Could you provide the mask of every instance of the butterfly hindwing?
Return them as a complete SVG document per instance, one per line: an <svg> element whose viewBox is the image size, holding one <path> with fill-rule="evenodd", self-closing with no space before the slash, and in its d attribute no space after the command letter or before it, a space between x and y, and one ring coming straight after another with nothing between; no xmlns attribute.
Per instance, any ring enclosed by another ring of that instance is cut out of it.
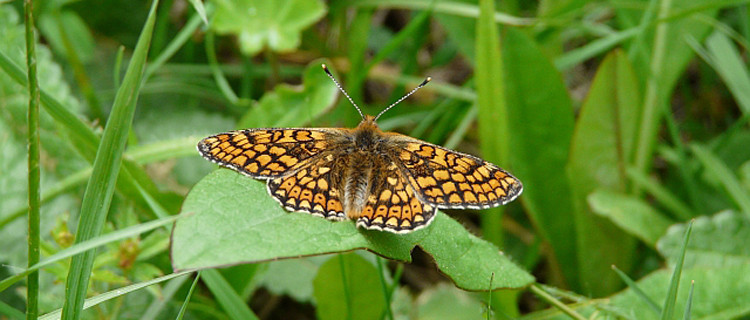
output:
<svg viewBox="0 0 750 320"><path fill-rule="evenodd" d="M269 193L286 209L290 211L305 212L333 220L345 220L345 216L338 186L340 182L340 177L333 174L342 170L340 162L331 155L322 154L311 159L303 166L285 176L269 179L267 185Z"/></svg>
<svg viewBox="0 0 750 320"><path fill-rule="evenodd" d="M293 170L303 165L305 161L328 148L328 137L331 133L331 129L281 128L279 129L253 129L241 130L218 134L204 139L198 144L198 150L205 158L220 165L240 172L255 178L265 179L282 176L289 170Z"/></svg>
<svg viewBox="0 0 750 320"><path fill-rule="evenodd" d="M520 181L502 169L493 164L476 157L454 151L405 136L401 136L403 141L397 155L409 180L424 201L439 208L456 209L463 209L467 208L480 209L498 206L509 202L516 198L522 191L522 185Z"/></svg>
<svg viewBox="0 0 750 320"><path fill-rule="evenodd" d="M406 233L424 227L431 222L436 212L436 207L427 204L420 201L413 188L404 176L396 163L392 163L374 168L370 186L369 197L357 221L358 226L370 229L383 230L398 233Z"/></svg>

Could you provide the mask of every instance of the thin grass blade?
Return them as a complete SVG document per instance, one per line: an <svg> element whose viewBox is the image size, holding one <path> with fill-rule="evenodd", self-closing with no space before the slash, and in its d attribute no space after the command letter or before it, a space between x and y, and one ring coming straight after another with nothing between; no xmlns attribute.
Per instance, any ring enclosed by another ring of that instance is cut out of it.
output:
<svg viewBox="0 0 750 320"><path fill-rule="evenodd" d="M673 319L676 300L683 265L687 246L692 228L693 224L695 220L691 220L685 233L685 237L679 258L675 265L675 268L672 275L667 295L666 294L664 305L660 319L663 320L668 320Z"/></svg>
<svg viewBox="0 0 750 320"><path fill-rule="evenodd" d="M203 281L214 295L216 299L222 307L227 313L231 319L238 320L247 320L258 319L256 316L227 281L219 272L218 270L212 269L207 269L202 271Z"/></svg>

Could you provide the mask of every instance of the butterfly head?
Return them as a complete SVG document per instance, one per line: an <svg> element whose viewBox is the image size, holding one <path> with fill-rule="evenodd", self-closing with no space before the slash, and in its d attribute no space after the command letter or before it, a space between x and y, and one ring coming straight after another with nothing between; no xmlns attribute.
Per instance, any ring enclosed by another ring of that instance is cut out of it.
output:
<svg viewBox="0 0 750 320"><path fill-rule="evenodd" d="M374 126L375 129L378 126L375 123L379 117L392 108L413 94L418 90L424 86L431 81L431 77L427 77L423 82L408 93L393 103L383 110L376 116L364 115L359 107L347 93L340 84L335 78L329 70L325 64L322 64L322 68L337 87L353 105L361 116L362 121L358 127L367 126Z"/></svg>

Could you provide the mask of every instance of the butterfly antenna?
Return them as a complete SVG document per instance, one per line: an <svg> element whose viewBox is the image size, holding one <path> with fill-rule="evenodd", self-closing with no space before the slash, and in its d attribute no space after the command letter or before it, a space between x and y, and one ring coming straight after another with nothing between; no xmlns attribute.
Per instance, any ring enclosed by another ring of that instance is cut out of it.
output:
<svg viewBox="0 0 750 320"><path fill-rule="evenodd" d="M382 115L390 109L404 100L413 94L421 88L431 81L431 77L427 77L423 82L404 96L393 103L382 111L375 117L375 121Z"/></svg>
<svg viewBox="0 0 750 320"><path fill-rule="evenodd" d="M322 67L325 72L331 80L335 83L336 87L340 90L356 109L360 115L363 120L365 118L360 108L353 100L334 77L325 64L322 64Z"/></svg>

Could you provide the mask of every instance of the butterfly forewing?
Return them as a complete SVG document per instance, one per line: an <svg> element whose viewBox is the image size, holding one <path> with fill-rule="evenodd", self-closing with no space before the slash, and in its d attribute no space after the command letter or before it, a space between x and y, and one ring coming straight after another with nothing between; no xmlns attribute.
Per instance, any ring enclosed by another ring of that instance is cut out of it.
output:
<svg viewBox="0 0 750 320"><path fill-rule="evenodd" d="M328 144L329 129L303 129L285 128L283 129L253 129L233 131L208 137L202 140L198 145L198 150L205 158L222 166L230 168L255 178L267 179L282 176L305 165L306 161L326 149Z"/></svg>
<svg viewBox="0 0 750 320"><path fill-rule="evenodd" d="M440 208L451 208L460 209L471 208L478 209L498 206L514 200L522 192L522 185L520 181L495 165L473 156L460 153L405 136L400 137L405 141L398 152L398 158L401 162L410 182L424 201Z"/></svg>

